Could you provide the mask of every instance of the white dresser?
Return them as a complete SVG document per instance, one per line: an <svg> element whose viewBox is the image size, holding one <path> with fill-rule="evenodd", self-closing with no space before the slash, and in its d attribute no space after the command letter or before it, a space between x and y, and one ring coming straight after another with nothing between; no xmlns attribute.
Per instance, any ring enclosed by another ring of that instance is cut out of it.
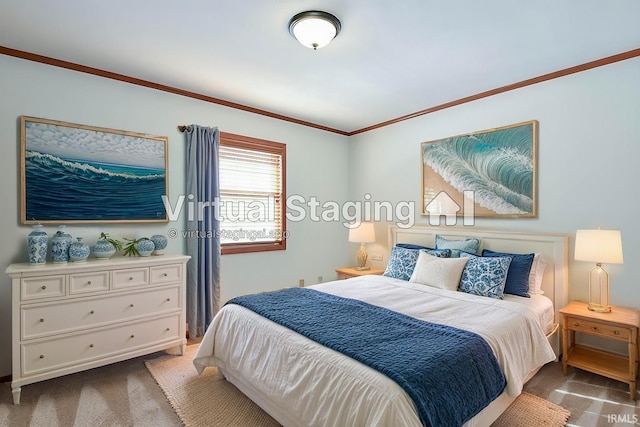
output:
<svg viewBox="0 0 640 427"><path fill-rule="evenodd" d="M32 266L27 263L10 265L5 271L12 279L12 388L14 404L20 403L21 386L178 346L183 355L186 343L186 264L190 256L166 256L135 257L120 257L109 260L90 259L83 263L51 264Z"/></svg>

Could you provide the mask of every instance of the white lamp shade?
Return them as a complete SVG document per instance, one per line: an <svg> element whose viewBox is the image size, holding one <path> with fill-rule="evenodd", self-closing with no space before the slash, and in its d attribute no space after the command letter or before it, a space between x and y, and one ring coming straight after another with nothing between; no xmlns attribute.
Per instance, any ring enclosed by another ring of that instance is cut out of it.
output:
<svg viewBox="0 0 640 427"><path fill-rule="evenodd" d="M350 228L349 233L349 241L359 243L370 243L375 242L375 235L374 224L370 222L363 222L358 227Z"/></svg>
<svg viewBox="0 0 640 427"><path fill-rule="evenodd" d="M621 239L621 234L619 230L577 230L575 244L575 260L600 263L619 264L623 264L623 255Z"/></svg>

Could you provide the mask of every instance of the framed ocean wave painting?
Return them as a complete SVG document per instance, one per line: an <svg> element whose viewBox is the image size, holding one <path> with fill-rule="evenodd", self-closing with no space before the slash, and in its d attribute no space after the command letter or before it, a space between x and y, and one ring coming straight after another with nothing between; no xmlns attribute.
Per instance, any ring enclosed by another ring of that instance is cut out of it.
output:
<svg viewBox="0 0 640 427"><path fill-rule="evenodd" d="M422 171L422 215L430 215L489 217L537 217L537 175L536 166L538 130L538 121L529 121L508 126L486 130L421 143Z"/></svg>
<svg viewBox="0 0 640 427"><path fill-rule="evenodd" d="M21 116L21 220L22 224L43 223L61 223L168 222L168 217L161 197L168 194L167 159L168 137L163 137L31 117Z"/></svg>

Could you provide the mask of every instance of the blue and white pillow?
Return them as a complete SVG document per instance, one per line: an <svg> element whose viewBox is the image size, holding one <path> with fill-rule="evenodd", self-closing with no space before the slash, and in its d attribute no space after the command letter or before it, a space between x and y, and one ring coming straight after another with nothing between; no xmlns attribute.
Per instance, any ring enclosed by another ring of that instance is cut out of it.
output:
<svg viewBox="0 0 640 427"><path fill-rule="evenodd" d="M451 257L459 257L462 251L474 254L478 253L480 241L475 238L470 238L462 240L450 240L443 237L439 235L436 235L436 249L447 249L451 250Z"/></svg>
<svg viewBox="0 0 640 427"><path fill-rule="evenodd" d="M529 278L531 269L535 254L534 253L524 254L517 254L501 252L497 252L486 249L482 251L482 257L510 257L512 260L509 269L504 291L505 294L510 294L530 298L529 289Z"/></svg>
<svg viewBox="0 0 640 427"><path fill-rule="evenodd" d="M420 251L417 249L409 249L398 246L395 246L392 250L385 272L382 274L385 276L407 281L410 279L416 264ZM450 251L426 250L426 252L434 256L444 258L450 256Z"/></svg>
<svg viewBox="0 0 640 427"><path fill-rule="evenodd" d="M504 290L508 272L511 261L511 257L480 257L465 252L461 252L460 256L469 259L464 268L460 282L459 290L471 294L499 299L503 299Z"/></svg>

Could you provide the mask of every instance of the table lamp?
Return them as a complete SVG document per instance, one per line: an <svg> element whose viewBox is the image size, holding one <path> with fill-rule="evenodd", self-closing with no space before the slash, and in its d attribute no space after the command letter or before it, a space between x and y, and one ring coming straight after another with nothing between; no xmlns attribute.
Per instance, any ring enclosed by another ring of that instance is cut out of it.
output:
<svg viewBox="0 0 640 427"><path fill-rule="evenodd" d="M364 222L357 226L352 226L349 231L349 241L352 242L360 243L360 246L356 254L356 270L368 270L370 267L366 267L367 255L365 248L365 243L370 243L375 242L375 237L374 224L370 222Z"/></svg>
<svg viewBox="0 0 640 427"><path fill-rule="evenodd" d="M596 262L596 266L590 270L589 277L589 295L588 308L593 311L600 312L611 312L611 307L609 297L609 276L606 270L602 267L602 263L623 264L623 256L621 238L621 233L617 230L598 230L577 230L575 244L575 260L584 261Z"/></svg>

